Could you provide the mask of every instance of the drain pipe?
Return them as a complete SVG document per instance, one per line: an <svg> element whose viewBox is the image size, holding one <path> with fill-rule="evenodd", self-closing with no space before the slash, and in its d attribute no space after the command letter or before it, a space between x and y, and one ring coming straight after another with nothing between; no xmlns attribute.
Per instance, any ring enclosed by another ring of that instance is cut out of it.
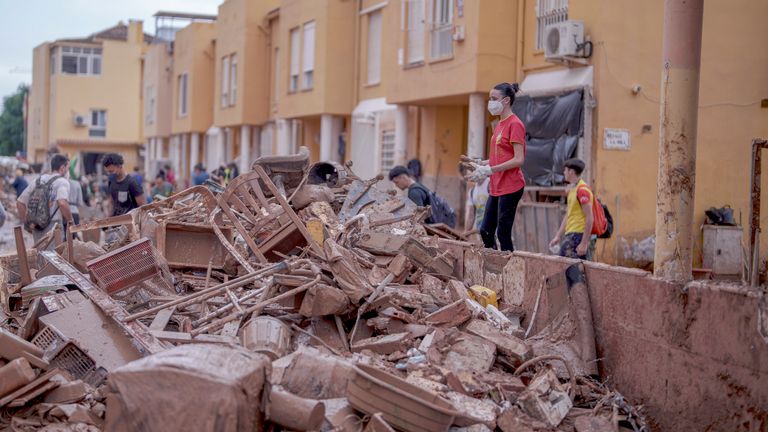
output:
<svg viewBox="0 0 768 432"><path fill-rule="evenodd" d="M657 192L654 268L655 275L666 279L684 281L692 279L692 254L697 122L703 12L703 0L665 0L664 13L663 57L661 99L661 119Z"/></svg>
<svg viewBox="0 0 768 432"><path fill-rule="evenodd" d="M749 262L748 268L749 270L747 277L752 287L757 287L759 280L759 273L758 269L759 257L760 210L761 202L761 169L762 149L768 148L768 140L762 139L753 139L752 144L751 186L750 189L750 220L749 243L749 255L746 257Z"/></svg>

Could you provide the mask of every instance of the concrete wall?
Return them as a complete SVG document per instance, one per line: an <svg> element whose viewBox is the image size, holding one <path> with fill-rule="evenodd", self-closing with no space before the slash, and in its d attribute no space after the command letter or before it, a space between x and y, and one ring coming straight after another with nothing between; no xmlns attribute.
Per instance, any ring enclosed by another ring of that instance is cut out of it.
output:
<svg viewBox="0 0 768 432"><path fill-rule="evenodd" d="M279 29L280 63L278 116L284 118L300 118L324 114L349 115L353 108L353 101L355 70L354 64L356 2L337 0L282 0L280 7L280 24ZM315 21L315 50L314 85L313 89L301 89L303 67L300 60L299 90L289 93L290 62L290 30L300 28L300 53L303 49L303 25L311 21Z"/></svg>
<svg viewBox="0 0 768 432"><path fill-rule="evenodd" d="M665 431L741 430L750 431L765 430L768 426L768 329L764 321L768 311L764 296L737 285L695 282L685 285L659 280L642 271L586 262L586 276L592 311L601 379L607 380L633 404L642 404L654 430ZM506 264L504 275L505 297L527 310L526 327L539 290L549 277L561 275L575 260L516 251ZM486 270L483 276L469 268L488 268L480 254L467 252L464 261L465 276L472 283L488 283L493 272ZM544 289L533 334L547 324L547 317L555 315ZM758 330L762 324L763 337Z"/></svg>
<svg viewBox="0 0 768 432"><path fill-rule="evenodd" d="M142 142L142 114L141 59L144 47L139 44L131 44L119 41L104 40L102 44L103 51L102 72L100 76L67 75L58 73L51 78L51 94L56 96L50 99L52 109L50 129L50 141L65 139L89 140L88 127L77 127L73 125L72 118L74 112L89 117L91 109L103 109L107 111L106 141Z"/></svg>
<svg viewBox="0 0 768 432"><path fill-rule="evenodd" d="M397 37L398 43L394 52L390 51L385 54L388 59L384 64L391 81L387 86L387 100L391 103L422 103L431 99L488 91L493 84L514 79L514 66L516 51L516 37L515 26L517 7L517 0L464 1L463 17L458 16L458 9L454 6L453 25L464 28L465 40L453 43L453 55L447 58L431 59L430 54L431 37L428 23L425 27L425 61L421 64L407 65L407 53L406 32L399 16L388 21L384 33L387 38ZM389 1L387 8L400 15L403 0ZM426 16L430 22L430 2L426 2ZM403 64L398 64L399 57L403 57ZM396 51L402 49L402 56Z"/></svg>
<svg viewBox="0 0 768 432"><path fill-rule="evenodd" d="M143 73L143 114L142 118L144 139L151 137L166 137L170 135L171 131L173 99L172 100L174 79L173 68L173 58L166 43L161 43L150 46L144 56ZM147 111L150 92L154 93L154 115L150 118Z"/></svg>
<svg viewBox="0 0 768 432"><path fill-rule="evenodd" d="M659 135L663 2L581 0L569 2L568 19L584 20L586 32L594 44L594 53L589 62L594 68L597 106L594 111L593 136L593 184L602 200L609 206L616 220L615 240L608 240L600 259L609 262L621 262L620 238L641 239L654 235ZM748 221L750 149L751 138L768 135L768 109L761 108L759 101L768 95L768 53L764 46L768 31L763 22L768 13L768 3L745 0L731 2L708 2L705 6L699 105L697 168L694 226L704 223L704 209L731 204L737 215L742 211L744 224ZM525 0L523 71L527 74L560 67L545 63L543 53L534 48L536 31L535 0ZM631 132L631 151L604 150L602 140L604 128L625 128ZM701 232L695 235L694 265L701 265ZM768 251L768 237L761 240L761 251ZM630 89L639 84L643 90L635 96ZM764 210L761 223L768 223L768 214ZM648 125L651 131L643 132L643 125ZM763 179L763 188L768 187L768 179Z"/></svg>
<svg viewBox="0 0 768 432"><path fill-rule="evenodd" d="M268 51L269 37L266 31L266 14L280 4L278 0L253 1L241 0L227 0L220 6L216 24L216 43L214 93L214 123L218 126L232 126L245 124L254 125L268 121L269 79L269 70ZM222 57L235 54L237 58L237 96L235 105L221 106Z"/></svg>
<svg viewBox="0 0 768 432"><path fill-rule="evenodd" d="M215 24L198 22L191 24L177 32L175 37L173 59L173 81L172 128L174 134L192 132L204 133L213 125L214 99L214 48ZM183 73L188 73L188 114L184 116L179 116L179 76Z"/></svg>
<svg viewBox="0 0 768 432"><path fill-rule="evenodd" d="M50 91L50 43L45 43L36 47L33 51L33 78L28 97L27 140L26 147L29 161L40 162L44 161L44 155L49 143L49 123L50 107L48 103Z"/></svg>

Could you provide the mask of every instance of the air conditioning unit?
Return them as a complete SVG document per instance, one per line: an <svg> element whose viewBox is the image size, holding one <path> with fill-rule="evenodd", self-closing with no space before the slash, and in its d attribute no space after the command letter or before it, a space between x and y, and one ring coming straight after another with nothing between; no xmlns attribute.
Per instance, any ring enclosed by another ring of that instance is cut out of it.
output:
<svg viewBox="0 0 768 432"><path fill-rule="evenodd" d="M581 57L580 52L584 44L584 29L583 22L579 21L569 21L571 20L548 25L545 29L545 38L544 42L545 48L545 59L562 59L568 57Z"/></svg>
<svg viewBox="0 0 768 432"><path fill-rule="evenodd" d="M78 127L82 127L86 126L86 120L84 116L82 115L77 114L73 115L73 122L74 126Z"/></svg>

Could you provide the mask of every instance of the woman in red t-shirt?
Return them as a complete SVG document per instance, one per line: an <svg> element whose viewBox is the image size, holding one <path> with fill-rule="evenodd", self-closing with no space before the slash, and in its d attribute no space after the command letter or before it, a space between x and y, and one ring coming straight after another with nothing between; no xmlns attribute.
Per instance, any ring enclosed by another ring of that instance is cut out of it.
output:
<svg viewBox="0 0 768 432"><path fill-rule="evenodd" d="M496 249L496 237L502 251L513 251L512 230L518 204L524 193L525 181L521 168L525 158L525 127L521 120L512 112L511 107L519 88L518 84L500 83L489 92L488 111L495 116L499 116L500 120L495 128L490 141L490 160L473 162L474 171L469 180L480 182L490 176L489 198L486 204L484 217L480 230L485 247Z"/></svg>

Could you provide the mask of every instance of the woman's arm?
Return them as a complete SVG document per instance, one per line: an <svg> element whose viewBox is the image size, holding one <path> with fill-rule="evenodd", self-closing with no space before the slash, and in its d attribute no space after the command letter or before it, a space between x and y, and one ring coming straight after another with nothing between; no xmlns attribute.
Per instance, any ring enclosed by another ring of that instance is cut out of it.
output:
<svg viewBox="0 0 768 432"><path fill-rule="evenodd" d="M522 167L524 160L524 153L523 144L519 143L513 143L514 154L513 158L507 161L497 165L491 167L491 172L500 172L516 168Z"/></svg>

